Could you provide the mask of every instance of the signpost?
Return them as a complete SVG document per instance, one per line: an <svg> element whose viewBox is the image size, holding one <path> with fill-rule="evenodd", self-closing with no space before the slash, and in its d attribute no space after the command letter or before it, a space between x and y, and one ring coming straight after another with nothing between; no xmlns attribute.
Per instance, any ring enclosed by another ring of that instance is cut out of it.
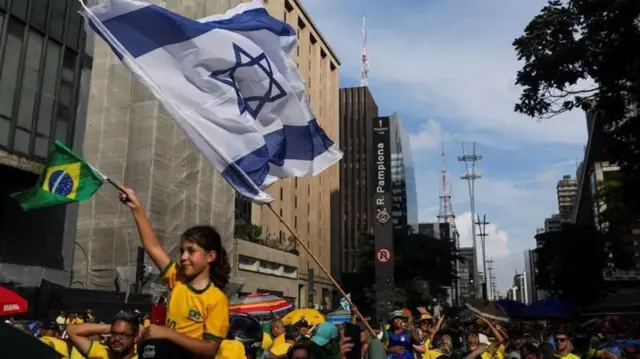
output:
<svg viewBox="0 0 640 359"><path fill-rule="evenodd" d="M374 225L375 246L376 250L375 255L376 310L377 321L386 320L393 309L394 295L394 288L393 233L393 222L391 218L392 209L391 180L391 141L389 117L379 117L374 119L373 136L373 173L374 185L373 202L375 206Z"/></svg>

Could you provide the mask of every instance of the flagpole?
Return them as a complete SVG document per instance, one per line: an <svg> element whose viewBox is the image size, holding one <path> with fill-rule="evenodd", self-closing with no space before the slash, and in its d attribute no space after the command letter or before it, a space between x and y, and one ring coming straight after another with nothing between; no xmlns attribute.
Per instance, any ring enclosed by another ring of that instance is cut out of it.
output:
<svg viewBox="0 0 640 359"><path fill-rule="evenodd" d="M270 203L265 204L291 234L323 272L346 300L354 311L356 315L360 318L366 327L374 337L376 336L375 332L369 324L364 317L353 303L350 298L345 292L322 264L317 257L313 254L309 248L301 239L298 235L288 224L277 212Z"/></svg>

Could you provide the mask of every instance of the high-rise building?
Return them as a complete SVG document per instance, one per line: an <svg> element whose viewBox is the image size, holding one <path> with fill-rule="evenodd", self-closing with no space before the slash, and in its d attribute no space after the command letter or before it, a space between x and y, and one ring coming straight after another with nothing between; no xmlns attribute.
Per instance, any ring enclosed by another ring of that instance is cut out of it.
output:
<svg viewBox="0 0 640 359"><path fill-rule="evenodd" d="M577 180L569 175L565 175L557 184L557 196L559 213L561 218L565 220L571 220L574 207L578 191L578 184Z"/></svg>
<svg viewBox="0 0 640 359"><path fill-rule="evenodd" d="M228 251L233 254L234 191L184 135L175 122L149 90L132 76L103 40L95 37L94 59L84 145L84 156L94 165L116 182L126 184L134 189L166 251L175 259L179 254L179 239L184 230L196 224L210 224L218 230ZM77 242L85 251L86 255L76 255L74 259L73 274L85 287L105 289L114 288L115 268L135 265L139 237L128 209L118 201L117 192L109 186L105 186L90 200L80 204L77 231ZM211 1L195 0L187 2L167 2L168 9L194 19L217 13L221 13L243 1L239 0ZM237 257L231 256L232 263Z"/></svg>
<svg viewBox="0 0 640 359"><path fill-rule="evenodd" d="M427 222L423 223L419 223L417 231L419 234L423 234L432 237L436 239L442 239L453 240L453 229L451 223L441 222Z"/></svg>
<svg viewBox="0 0 640 359"><path fill-rule="evenodd" d="M332 238L339 238L340 230L340 170L338 163L314 177L279 180L266 191L274 198L272 206L290 225L307 245L327 270L331 268ZM333 141L339 144L339 60L299 0L271 0L263 2L271 15L286 22L297 31L298 45L294 57L305 83L309 101L319 124ZM333 285L307 253L301 249L299 257L298 276L298 306L328 307L331 303L334 295ZM264 234L269 235L281 242L289 242L293 237L268 208L243 204L244 200L238 199L235 204L245 211L236 215L251 219L251 223L261 226Z"/></svg>
<svg viewBox="0 0 640 359"><path fill-rule="evenodd" d="M476 299L475 285L474 281L476 268L473 267L475 252L473 247L459 247L459 256L465 259L459 263L458 270L460 303L464 303L467 301Z"/></svg>
<svg viewBox="0 0 640 359"><path fill-rule="evenodd" d="M78 12L80 5L77 0L0 0L0 184L0 282L11 282L35 287L43 279L67 286L75 279L70 276L73 258L77 205L71 205L46 208L31 212L23 212L15 201L7 195L34 186L54 140L58 140L80 153L84 134L88 85L92 60L90 47L86 49L87 37L83 27L83 20ZM26 250L26 245L37 250Z"/></svg>
<svg viewBox="0 0 640 359"><path fill-rule="evenodd" d="M365 233L372 233L374 222L373 190L375 183L370 176L374 162L372 158L374 153L372 139L374 118L378 117L378 107L368 87L353 87L340 89L339 111L340 115L340 141L344 154L340 167L340 187L341 229L339 238L334 238L335 245L332 247L334 254L332 261L334 273L351 273L357 270L358 260L357 256L361 235Z"/></svg>
<svg viewBox="0 0 640 359"><path fill-rule="evenodd" d="M511 288L513 297L512 300L518 301L527 304L528 300L529 293L527 292L526 283L526 278L524 273L516 273L513 278L513 287Z"/></svg>
<svg viewBox="0 0 640 359"><path fill-rule="evenodd" d="M552 216L545 219L544 224L544 228L543 232L550 232L557 231L561 229L563 224L566 223L566 219L565 221L559 214L553 214Z"/></svg>
<svg viewBox="0 0 640 359"><path fill-rule="evenodd" d="M526 290L528 294L527 301L525 304L531 304L538 300L538 290L536 286L536 269L535 265L536 259L536 254L535 250L527 250L524 252L525 260L525 271L524 273L526 281Z"/></svg>
<svg viewBox="0 0 640 359"><path fill-rule="evenodd" d="M411 144L407 133L404 128L400 119L396 113L388 116L390 127L391 161L392 201L392 211L391 215L395 229L410 225L416 231L418 227L418 217L417 192L415 178L415 170L413 166Z"/></svg>

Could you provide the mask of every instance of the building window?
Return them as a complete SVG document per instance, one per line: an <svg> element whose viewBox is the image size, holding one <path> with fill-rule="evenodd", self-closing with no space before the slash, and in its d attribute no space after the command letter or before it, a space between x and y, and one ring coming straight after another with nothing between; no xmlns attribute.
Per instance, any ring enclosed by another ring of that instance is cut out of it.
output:
<svg viewBox="0 0 640 359"><path fill-rule="evenodd" d="M297 216L294 216L294 226L297 231L298 224L296 223L298 222L297 220Z"/></svg>
<svg viewBox="0 0 640 359"><path fill-rule="evenodd" d="M1 64L0 72L0 92L3 96L0 96L0 116L5 116L12 119L13 111L13 105L20 63L20 55L26 26L14 18L8 17L8 32L6 41L5 56Z"/></svg>
<svg viewBox="0 0 640 359"><path fill-rule="evenodd" d="M283 189L281 186L280 191L280 199L282 202L283 198Z"/></svg>
<svg viewBox="0 0 640 359"><path fill-rule="evenodd" d="M27 51L24 63L24 67L19 105L17 117L17 126L31 132L33 123L34 108L38 86L43 42L43 36L33 31L29 31L28 36Z"/></svg>
<svg viewBox="0 0 640 359"><path fill-rule="evenodd" d="M298 201L297 196L294 196L294 208L297 208L298 206Z"/></svg>
<svg viewBox="0 0 640 359"><path fill-rule="evenodd" d="M283 210L281 207L279 210L279 214L282 218L283 214Z"/></svg>

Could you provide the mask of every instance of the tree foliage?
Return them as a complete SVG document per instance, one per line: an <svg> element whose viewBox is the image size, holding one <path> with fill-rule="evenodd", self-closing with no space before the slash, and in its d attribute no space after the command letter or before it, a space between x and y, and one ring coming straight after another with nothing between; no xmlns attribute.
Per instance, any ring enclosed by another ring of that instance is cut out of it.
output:
<svg viewBox="0 0 640 359"><path fill-rule="evenodd" d="M596 1L590 0L551 0L527 26L522 35L513 42L519 60L524 63L516 78L516 83L523 89L514 111L539 119L549 118L576 108L590 111L597 116L597 120L604 130L603 139L609 161L620 165L623 173L622 190L628 195L623 198L626 207L634 209L634 213L640 213L640 201L635 200L640 192L640 124L637 106L640 96L640 34L638 18L640 14L640 0L626 0Z"/></svg>
<svg viewBox="0 0 640 359"><path fill-rule="evenodd" d="M565 225L562 230L541 233L536 236L538 247L536 251L536 283L537 287L561 298L577 304L588 304L601 297L605 294L606 290L603 273L607 266L608 258L605 236L593 227L576 225Z"/></svg>
<svg viewBox="0 0 640 359"><path fill-rule="evenodd" d="M422 234L414 233L409 229L397 230L394 236L394 267L395 301L397 306L406 306L410 308L430 303L435 299L445 299L447 294L445 287L449 287L454 282L456 275L454 264L456 260L461 260L452 241L442 240ZM375 305L375 240L374 236L367 234L362 234L358 255L359 263L359 272L366 274L361 276L361 285L366 295L369 305Z"/></svg>

